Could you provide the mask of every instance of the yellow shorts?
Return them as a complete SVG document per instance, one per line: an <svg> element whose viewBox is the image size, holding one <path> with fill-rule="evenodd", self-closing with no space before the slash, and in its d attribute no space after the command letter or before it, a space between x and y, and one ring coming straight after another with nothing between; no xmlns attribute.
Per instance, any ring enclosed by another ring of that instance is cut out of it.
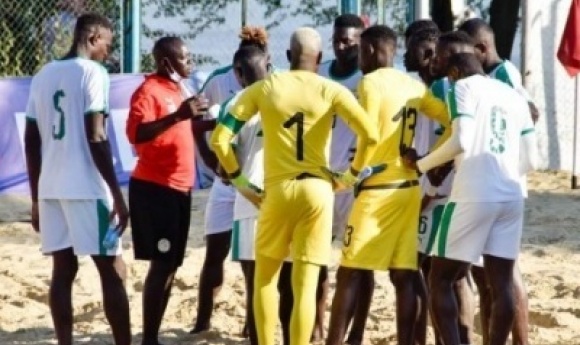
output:
<svg viewBox="0 0 580 345"><path fill-rule="evenodd" d="M317 178L308 178L300 180L287 180L265 189L265 197L261 205L260 209L256 239L256 254L282 260L290 254L294 261L301 261L321 265L326 265L330 262L331 251L333 205L334 196L331 183L325 180Z"/></svg>
<svg viewBox="0 0 580 345"><path fill-rule="evenodd" d="M405 188L395 189L371 189L363 190L355 200L344 236L341 265L345 267L373 270L404 269L417 270L417 256L418 244L417 233L421 193L418 185Z"/></svg>

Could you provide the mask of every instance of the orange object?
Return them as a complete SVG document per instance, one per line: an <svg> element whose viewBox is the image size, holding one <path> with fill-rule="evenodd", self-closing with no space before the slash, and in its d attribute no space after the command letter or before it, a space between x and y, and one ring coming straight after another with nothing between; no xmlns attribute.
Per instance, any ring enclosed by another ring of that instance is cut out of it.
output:
<svg viewBox="0 0 580 345"><path fill-rule="evenodd" d="M176 111L184 100L178 85L170 80L156 75L150 75L134 93L131 98L130 109L126 130L129 141L134 145L138 158L136 167L132 174L132 177L183 191L189 191L195 182L195 150L191 120L180 121L152 140L144 143L135 144L137 128L140 124L154 121L164 117Z"/></svg>

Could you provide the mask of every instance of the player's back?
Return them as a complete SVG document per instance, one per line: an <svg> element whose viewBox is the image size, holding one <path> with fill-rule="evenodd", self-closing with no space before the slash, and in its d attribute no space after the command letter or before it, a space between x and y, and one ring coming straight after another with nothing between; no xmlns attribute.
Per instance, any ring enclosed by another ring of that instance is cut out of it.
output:
<svg viewBox="0 0 580 345"><path fill-rule="evenodd" d="M452 201L481 202L494 202L519 200L522 198L519 167L520 157L520 136L533 128L526 100L516 91L504 83L481 75L476 75L457 81L450 94L450 112L453 119L462 116L473 116L473 136L464 148L464 152L456 161L456 174L451 197Z"/></svg>
<svg viewBox="0 0 580 345"><path fill-rule="evenodd" d="M330 134L334 112L333 105L334 99L338 94L347 95L354 99L348 90L339 84L324 78L312 72L299 70L290 71L273 74L253 88L261 94L257 104L260 111L264 138L265 185L296 177L303 173L309 173L314 175L321 176L321 167L328 166Z"/></svg>
<svg viewBox="0 0 580 345"><path fill-rule="evenodd" d="M95 167L89 148L85 128L85 116L91 113L108 112L109 78L106 70L96 62L81 58L54 61L44 66L34 77L32 81L27 116L35 119L39 129L42 142L42 164L39 193L41 198L85 198L102 197L105 192L105 183Z"/></svg>
<svg viewBox="0 0 580 345"><path fill-rule="evenodd" d="M415 171L406 167L402 162L401 153L402 146L411 147L414 139L414 133L417 120L418 109L408 105L419 104L427 90L423 83L400 71L390 68L382 68L364 76L359 85L359 97L364 104L366 94L371 92L375 95L368 101L377 105L364 105L368 112L374 112L369 107L378 110L377 124L379 133L379 139L377 148L370 162L370 165L387 164L387 169L383 172L373 176L367 180L366 185L373 185L395 181L416 179L417 175Z"/></svg>

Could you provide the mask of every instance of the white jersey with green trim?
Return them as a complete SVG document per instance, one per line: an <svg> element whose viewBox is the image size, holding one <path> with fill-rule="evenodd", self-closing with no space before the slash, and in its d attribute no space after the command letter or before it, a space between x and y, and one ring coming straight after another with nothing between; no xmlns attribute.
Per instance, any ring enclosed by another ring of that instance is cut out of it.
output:
<svg viewBox="0 0 580 345"><path fill-rule="evenodd" d="M39 184L39 199L105 199L110 193L92 158L85 130L85 117L97 113L109 114L109 75L103 66L94 61L82 58L73 58L64 60L55 60L45 65L32 79L26 113L29 121L36 121L40 132L42 151L42 163Z"/></svg>
<svg viewBox="0 0 580 345"><path fill-rule="evenodd" d="M488 74L491 78L496 79L505 83L513 88L529 102L532 102L531 98L529 94L523 85L522 77L520 72L517 68L510 60L504 60L497 66Z"/></svg>
<svg viewBox="0 0 580 345"><path fill-rule="evenodd" d="M529 102L533 103L531 97L523 85L521 74L515 65L511 61L507 60L503 60L500 64L493 69L488 75L492 78L500 81L508 85L518 92L522 96ZM526 176L523 176L521 182L522 193L524 197L528 196L527 180Z"/></svg>
<svg viewBox="0 0 580 345"><path fill-rule="evenodd" d="M356 144L356 136L344 122L341 118L335 115L332 130L330 156L330 168L339 171L344 171L349 167L354 155ZM350 90L355 94L359 82L362 77L362 72L357 69L354 73L349 76L339 78L331 74L331 69L336 60L330 60L322 63L319 67L318 74L322 76L333 80L341 84Z"/></svg>
<svg viewBox="0 0 580 345"><path fill-rule="evenodd" d="M475 75L456 82L449 93L449 110L453 121L457 121L461 116L463 123L461 137L465 138L463 145L464 152L455 159L456 173L450 198L454 202L501 202L522 200L520 165L520 155L526 154L522 151L521 136L533 131L533 125L526 100L506 84L482 75Z"/></svg>
<svg viewBox="0 0 580 345"><path fill-rule="evenodd" d="M231 65L215 69L207 78L200 91L208 100L210 106L218 104L219 105L236 94L242 87L239 83L236 77L233 69Z"/></svg>
<svg viewBox="0 0 580 345"><path fill-rule="evenodd" d="M243 173L251 183L262 189L264 184L263 144L263 138L260 117L256 116L246 122L237 134L234 140L237 159ZM234 208L234 220L256 217L258 214L258 209L250 202L238 192L236 192ZM228 113L231 107L243 92L242 90L223 104L220 110L220 119Z"/></svg>

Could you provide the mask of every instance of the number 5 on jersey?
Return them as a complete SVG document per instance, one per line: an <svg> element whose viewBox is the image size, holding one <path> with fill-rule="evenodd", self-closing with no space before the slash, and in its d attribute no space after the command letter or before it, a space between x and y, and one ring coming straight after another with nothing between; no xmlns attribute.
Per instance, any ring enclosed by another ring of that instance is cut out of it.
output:
<svg viewBox="0 0 580 345"><path fill-rule="evenodd" d="M60 140L64 137L65 133L65 116L64 112L60 106L60 99L65 97L65 93L61 88L54 93L53 98L53 104L54 108L58 114L54 122L53 127L52 135L54 140Z"/></svg>
<svg viewBox="0 0 580 345"><path fill-rule="evenodd" d="M283 123L283 127L287 129L291 128L295 123L297 127L296 132L296 157L298 161L303 161L304 157L303 151L304 149L303 137L304 135L304 115L302 112L298 112L291 117Z"/></svg>

